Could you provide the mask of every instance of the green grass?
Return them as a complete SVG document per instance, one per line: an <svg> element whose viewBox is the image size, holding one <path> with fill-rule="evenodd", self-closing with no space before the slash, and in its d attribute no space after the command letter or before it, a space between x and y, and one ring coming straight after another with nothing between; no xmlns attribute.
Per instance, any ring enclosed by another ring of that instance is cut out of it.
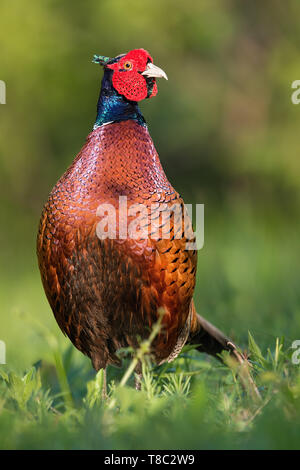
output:
<svg viewBox="0 0 300 470"><path fill-rule="evenodd" d="M300 421L300 366L292 363L292 342L300 337L299 264L297 260L299 224L295 218L293 225L286 226L284 213L252 211L244 202L242 207L232 204L230 211L206 209L206 239L204 248L199 253L198 280L195 299L199 312L227 333L244 349L248 349L253 367L252 372L262 397L261 402L253 401L248 387L243 388L235 371L187 347L173 363L157 367L145 362L141 392L135 392L132 361L125 358L122 369L108 367L108 399L101 399L102 374L94 372L88 359L78 352L61 333L53 317L42 290L34 252L35 233L25 230L26 226L34 227L32 220L24 220L24 233L17 243L14 239L0 255L3 267L0 286L1 308L1 323L0 338L7 344L7 365L0 366L0 449L248 449L299 449ZM8 259L16 261L13 267L8 263Z"/></svg>
<svg viewBox="0 0 300 470"><path fill-rule="evenodd" d="M127 367L123 370L108 368L108 397L103 399L101 393L103 378L103 371L93 374L82 357L73 354L74 349L70 346L63 354L52 343L53 357L52 363L43 362L36 365L24 374L16 373L8 368L1 368L0 401L0 420L1 448L6 449L207 449L285 448L294 449L299 448L300 415L300 371L291 361L291 352L279 338L264 355L250 335L249 348L252 359L252 371L262 397L262 401L253 401L248 389L241 386L237 371L218 364L213 361L207 361L188 346L172 364L155 367L144 361L143 370L142 390L138 392L133 389L133 377L130 373L135 361L125 361Z"/></svg>

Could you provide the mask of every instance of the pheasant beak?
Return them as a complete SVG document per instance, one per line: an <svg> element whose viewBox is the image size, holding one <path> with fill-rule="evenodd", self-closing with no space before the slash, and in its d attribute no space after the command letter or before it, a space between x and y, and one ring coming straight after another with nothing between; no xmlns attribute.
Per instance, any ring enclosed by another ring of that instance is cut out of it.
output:
<svg viewBox="0 0 300 470"><path fill-rule="evenodd" d="M168 79L168 78L165 72L161 69L155 65L151 62L149 62L144 72L142 72L142 75L148 77L165 78L167 81Z"/></svg>

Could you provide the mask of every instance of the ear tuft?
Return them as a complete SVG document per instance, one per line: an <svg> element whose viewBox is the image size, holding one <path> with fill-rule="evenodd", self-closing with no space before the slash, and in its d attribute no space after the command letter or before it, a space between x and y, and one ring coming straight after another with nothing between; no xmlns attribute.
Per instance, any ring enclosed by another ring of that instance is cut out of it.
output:
<svg viewBox="0 0 300 470"><path fill-rule="evenodd" d="M94 55L93 58L92 62L95 63L97 63L103 66L107 64L111 59L109 57L97 55Z"/></svg>

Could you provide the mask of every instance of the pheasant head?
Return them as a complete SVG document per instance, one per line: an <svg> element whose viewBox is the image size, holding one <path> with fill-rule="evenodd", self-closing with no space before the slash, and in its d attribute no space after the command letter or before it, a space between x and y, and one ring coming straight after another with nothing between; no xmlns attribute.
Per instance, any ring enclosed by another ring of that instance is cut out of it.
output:
<svg viewBox="0 0 300 470"><path fill-rule="evenodd" d="M106 71L111 71L110 77L112 86L116 92L131 101L138 102L146 98L151 98L157 94L157 89L156 78L162 77L167 79L166 73L161 69L153 64L153 60L149 53L143 49L134 49L126 54L122 54L112 59L108 57L95 55L93 61L103 66Z"/></svg>

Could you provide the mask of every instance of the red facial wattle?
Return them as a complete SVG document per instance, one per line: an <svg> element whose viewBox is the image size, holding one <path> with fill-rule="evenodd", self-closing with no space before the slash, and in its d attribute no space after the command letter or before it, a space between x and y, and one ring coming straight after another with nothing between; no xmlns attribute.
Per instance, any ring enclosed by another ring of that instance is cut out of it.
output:
<svg viewBox="0 0 300 470"><path fill-rule="evenodd" d="M149 89L147 85L146 77L142 75L146 68L149 61L153 62L153 60L149 53L143 49L137 49L131 51L114 64L107 65L107 67L114 71L112 79L112 83L115 89L129 100L136 101L140 101L148 97L154 97L157 93L157 87L155 78L151 78L152 86L151 94L148 96Z"/></svg>

